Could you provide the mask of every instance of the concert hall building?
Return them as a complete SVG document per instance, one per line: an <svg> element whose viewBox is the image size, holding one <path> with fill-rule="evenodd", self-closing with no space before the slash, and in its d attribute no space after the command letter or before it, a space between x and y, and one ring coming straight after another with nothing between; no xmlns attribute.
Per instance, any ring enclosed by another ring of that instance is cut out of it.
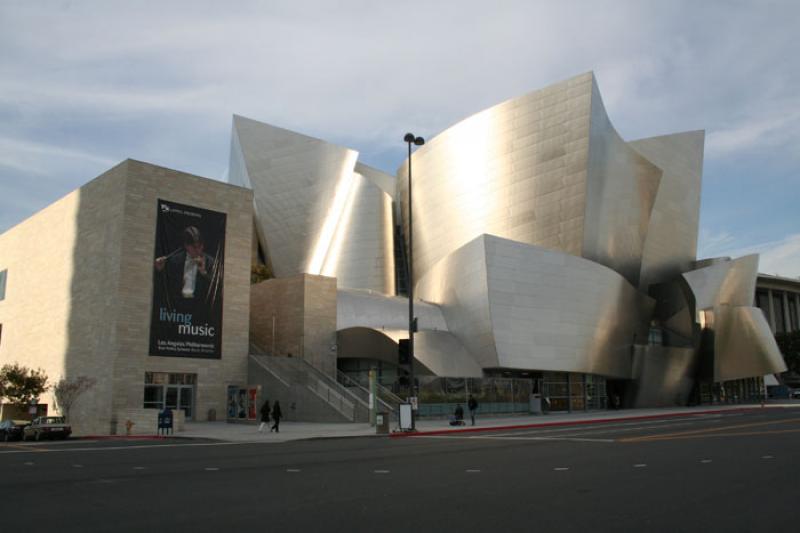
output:
<svg viewBox="0 0 800 533"><path fill-rule="evenodd" d="M289 420L365 420L367 404L358 383L368 369L379 369L381 386L400 395L407 370L398 361L398 343L408 337L408 165L413 162L413 276L417 330L414 337L415 372L422 382L445 378L478 386L503 378L531 382L526 394L547 398L550 409L607 409L611 396L624 407L663 406L758 396L765 376L786 368L773 336L776 319L797 322L799 299L786 298L767 316L754 304L759 257L697 259L704 131L692 131L624 141L607 116L594 74L587 73L480 111L427 140L393 175L360 163L357 151L244 117L233 116L228 184L129 159L0 235L0 364L15 362L47 371L51 381L85 375L97 380L71 413L77 433L124 433L127 420L135 423L134 432L148 432L154 410L170 405L188 420L251 419L262 398L280 399ZM54 410L49 392L39 400Z"/></svg>

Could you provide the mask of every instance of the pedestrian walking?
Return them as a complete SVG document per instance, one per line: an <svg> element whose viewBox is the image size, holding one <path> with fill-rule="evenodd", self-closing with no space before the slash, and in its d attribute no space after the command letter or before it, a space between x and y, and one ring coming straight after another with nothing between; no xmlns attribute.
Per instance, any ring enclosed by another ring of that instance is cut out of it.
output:
<svg viewBox="0 0 800 533"><path fill-rule="evenodd" d="M477 401L471 394L468 399L468 408L470 413L471 421L471 425L475 427L475 418L477 409L479 405Z"/></svg>
<svg viewBox="0 0 800 533"><path fill-rule="evenodd" d="M279 432L279 427L280 419L282 418L282 414L279 401L276 400L273 407L272 412L272 416L274 423L272 427L270 428L270 432L275 431L276 433Z"/></svg>
<svg viewBox="0 0 800 533"><path fill-rule="evenodd" d="M267 398L262 406L260 412L261 418L261 422L258 431L263 432L264 427L269 423L270 413L271 411L269 401Z"/></svg>

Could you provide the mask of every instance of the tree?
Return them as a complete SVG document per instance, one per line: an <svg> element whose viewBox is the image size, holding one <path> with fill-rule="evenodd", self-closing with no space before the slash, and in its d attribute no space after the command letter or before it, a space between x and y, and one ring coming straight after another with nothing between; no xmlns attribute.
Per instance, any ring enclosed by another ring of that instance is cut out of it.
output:
<svg viewBox="0 0 800 533"><path fill-rule="evenodd" d="M4 365L0 370L0 390L2 390L2 395L9 400L11 404L21 408L25 408L36 402L41 394L45 392L48 388L47 382L48 378L43 369L33 370L18 364L18 363Z"/></svg>
<svg viewBox="0 0 800 533"><path fill-rule="evenodd" d="M78 376L71 380L64 378L60 379L53 387L53 391L56 407L69 423L70 412L74 404L80 396L95 385L97 379L85 376Z"/></svg>
<svg viewBox="0 0 800 533"><path fill-rule="evenodd" d="M271 270L267 265L259 263L251 266L251 285L256 284L262 281L269 279L273 277Z"/></svg>

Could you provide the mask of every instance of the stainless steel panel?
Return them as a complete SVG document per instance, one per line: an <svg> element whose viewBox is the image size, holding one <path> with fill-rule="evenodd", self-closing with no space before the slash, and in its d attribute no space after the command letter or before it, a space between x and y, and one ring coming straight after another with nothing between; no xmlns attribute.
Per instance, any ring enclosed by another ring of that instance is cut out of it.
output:
<svg viewBox="0 0 800 533"><path fill-rule="evenodd" d="M587 158L589 150L589 129L592 94L592 74L588 73L523 96L507 101L472 116L446 130L418 149L413 156L414 216L414 278L419 279L439 260L484 233L580 255L582 251ZM398 170L398 198L403 205L404 220L407 212L407 161Z"/></svg>
<svg viewBox="0 0 800 533"><path fill-rule="evenodd" d="M396 338L407 338L408 326L408 299L403 297L392 297L372 292L359 290L339 289L337 293L337 330L341 330L354 327L368 327L372 329L401 332L401 336ZM440 308L425 302L415 301L415 314L418 318L418 326L420 330L434 330L447 331L448 329Z"/></svg>
<svg viewBox="0 0 800 533"><path fill-rule="evenodd" d="M415 374L420 375L433 375L443 377L482 377L483 372L455 337L446 331L420 331L415 336ZM394 365L398 364L398 340L393 334L399 333L360 327L355 327L337 331L337 340L340 358L356 358L376 360ZM406 332L398 338L408 338Z"/></svg>
<svg viewBox="0 0 800 533"><path fill-rule="evenodd" d="M784 372L787 368L767 322L761 310L755 307L722 305L714 307L714 381L724 381Z"/></svg>
<svg viewBox="0 0 800 533"><path fill-rule="evenodd" d="M695 297L695 310L711 308L718 305L747 306L752 305L758 271L759 255L753 254L733 260L715 260L708 266L687 272L682 276L689 286Z"/></svg>
<svg viewBox="0 0 800 533"><path fill-rule="evenodd" d="M389 295L395 294L395 274L393 236L392 203L390 196L370 180L359 173L354 173L353 181L334 235L332 243L322 267L322 275L336 277L338 288L368 289Z"/></svg>
<svg viewBox="0 0 800 533"><path fill-rule="evenodd" d="M591 120L584 214L583 257L607 266L618 272L634 285L638 286L643 251L651 214L663 172L624 142L613 127L607 115L597 86L593 82Z"/></svg>
<svg viewBox="0 0 800 533"><path fill-rule="evenodd" d="M650 284L668 281L692 268L692 263L696 258L705 131L692 131L632 141L628 145L664 171L662 176L651 216L643 253L640 286L645 291Z"/></svg>
<svg viewBox="0 0 800 533"><path fill-rule="evenodd" d="M436 264L419 283L417 289L420 298L440 305L449 329L473 355L482 367L503 367L524 369L581 372L625 378L631 377L631 350L636 337L644 334L653 306L652 300L640 293L620 275L606 267L575 256L484 234Z"/></svg>
<svg viewBox="0 0 800 533"><path fill-rule="evenodd" d="M694 382L694 372L697 361L695 348L673 347L653 345L637 345L634 350L633 369L633 377L635 382L633 403L634 407L663 407L679 405L685 405L688 401Z"/></svg>
<svg viewBox="0 0 800 533"><path fill-rule="evenodd" d="M230 182L253 188L259 238L267 252L275 275L280 278L300 273L319 274L336 277L340 286L369 289L392 295L395 291L394 284L393 230L391 196L386 190L393 190L393 178L365 165L358 165L364 173L355 172L357 152L316 139L239 116L234 116L229 175Z"/></svg>

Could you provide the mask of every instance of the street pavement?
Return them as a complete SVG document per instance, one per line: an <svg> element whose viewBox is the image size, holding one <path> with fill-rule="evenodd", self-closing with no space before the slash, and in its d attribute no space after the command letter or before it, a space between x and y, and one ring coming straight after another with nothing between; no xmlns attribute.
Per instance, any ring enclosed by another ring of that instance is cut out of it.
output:
<svg viewBox="0 0 800 533"><path fill-rule="evenodd" d="M186 422L184 431L174 433L175 437L209 439L233 442L262 442L277 443L308 439L362 437L376 434L375 428L368 424L348 423L327 423L281 422L280 433L269 432L268 427L262 432L258 432L258 424L222 422ZM480 430L495 427L502 427L547 424L592 422L625 418L635 418L684 416L699 412L735 410L759 408L759 405L724 405L718 406L684 407L649 409L598 411L563 413L551 413L543 415L491 416L478 415L476 427ZM450 427L447 420L437 419L423 419L416 422L418 431L425 432L458 429ZM778 408L795 405L800 408L800 402L781 404L777 403L766 406L770 408ZM392 431L397 431L397 420L393 416L390 427ZM466 423L470 424L468 414Z"/></svg>
<svg viewBox="0 0 800 533"><path fill-rule="evenodd" d="M288 442L259 442L181 439L0 444L0 529L11 531L56 529L60 531L227 530L242 528L276 531L703 531L796 531L796 482L800 466L800 411L792 408L769 408L676 416L509 429L507 425L479 432L428 433L406 438L353 438L317 439Z"/></svg>

